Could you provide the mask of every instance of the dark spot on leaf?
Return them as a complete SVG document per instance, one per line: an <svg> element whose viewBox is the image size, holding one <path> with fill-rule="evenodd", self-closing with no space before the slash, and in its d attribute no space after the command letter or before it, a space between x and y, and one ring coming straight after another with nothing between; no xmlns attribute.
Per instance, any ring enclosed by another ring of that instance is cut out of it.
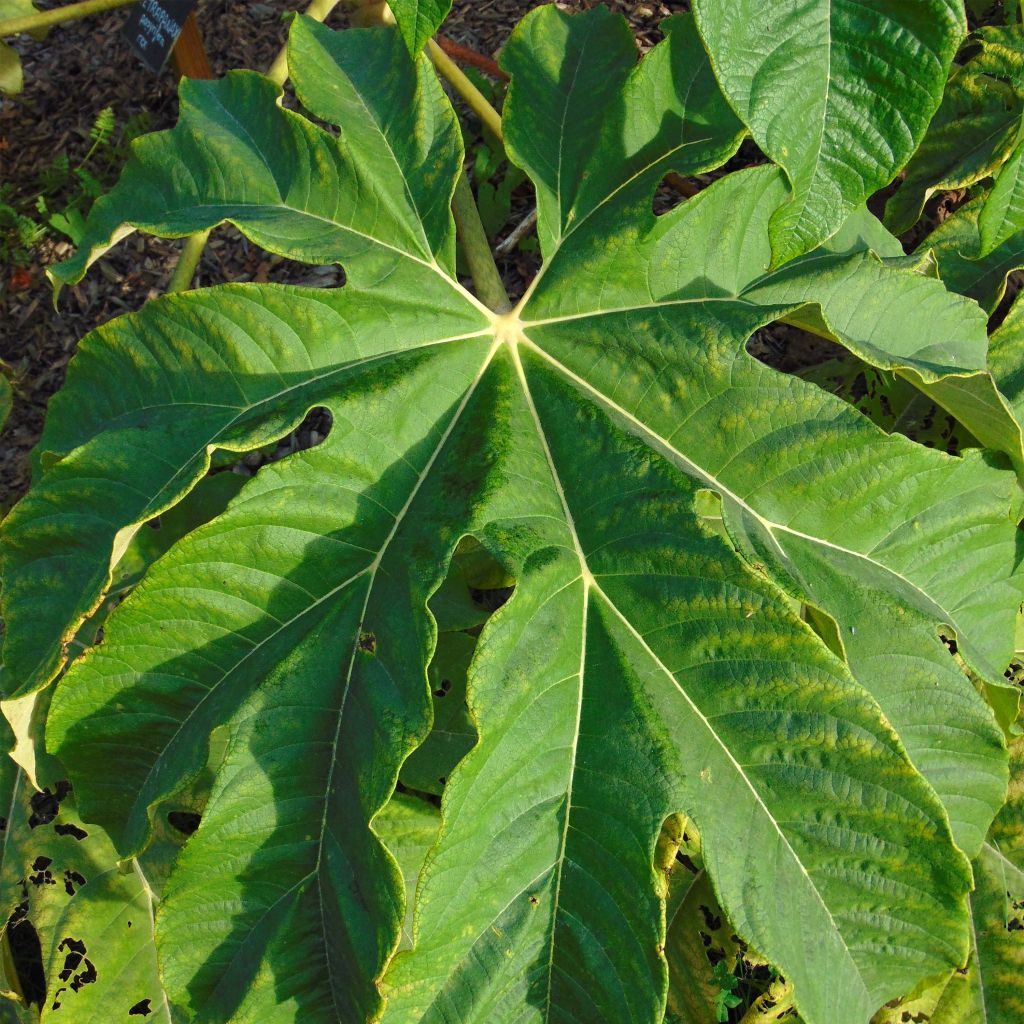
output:
<svg viewBox="0 0 1024 1024"><path fill-rule="evenodd" d="M474 603L485 610L491 612L495 611L507 602L514 592L514 588L510 587L487 589L481 589L470 587L470 596Z"/></svg>
<svg viewBox="0 0 1024 1024"><path fill-rule="evenodd" d="M148 1016L152 1011L150 1004L151 1000L147 998L138 1002L129 1009L129 1016Z"/></svg>
<svg viewBox="0 0 1024 1024"><path fill-rule="evenodd" d="M53 794L47 787L41 792L36 792L30 799L31 814L28 823L30 828L34 828L48 824L54 820L59 812L61 803L72 789L67 781L58 781L55 786Z"/></svg>
<svg viewBox="0 0 1024 1024"><path fill-rule="evenodd" d="M371 632L362 632L359 637L358 644L359 650L372 655L376 652L377 643L375 635Z"/></svg>
<svg viewBox="0 0 1024 1024"><path fill-rule="evenodd" d="M61 952L66 947L70 952L70 954L77 954L79 958L87 952L87 948L83 941L68 937L63 940L58 948Z"/></svg>
<svg viewBox="0 0 1024 1024"><path fill-rule="evenodd" d="M96 982L98 975L94 964L86 957L87 949L85 943L71 937L65 937L58 946L58 952L66 952L64 964L59 974L59 978L63 981L69 981L71 990L77 993L82 987Z"/></svg>
<svg viewBox="0 0 1024 1024"><path fill-rule="evenodd" d="M54 831L61 836L70 836L80 842L88 836L88 832L75 824L69 823L59 824L54 827Z"/></svg>
<svg viewBox="0 0 1024 1024"><path fill-rule="evenodd" d="M7 929L8 941L12 960L22 992L28 1005L36 1005L41 1009L46 996L46 984L39 936L33 924L24 918L28 908L26 903L20 906L12 916Z"/></svg>
<svg viewBox="0 0 1024 1024"><path fill-rule="evenodd" d="M54 877L48 868L53 861L49 858L41 856L36 858L36 860L33 865L34 874L30 874L27 879L29 883L35 886L48 885L52 885L56 884Z"/></svg>
<svg viewBox="0 0 1024 1024"><path fill-rule="evenodd" d="M531 906L538 906L539 902L538 898L534 895L529 896L529 902Z"/></svg>
<svg viewBox="0 0 1024 1024"><path fill-rule="evenodd" d="M452 685L451 681L447 679L443 679L439 688L433 691L433 696L439 698L443 698L450 692Z"/></svg>
<svg viewBox="0 0 1024 1024"><path fill-rule="evenodd" d="M97 979L98 975L95 967L90 960L84 959L84 966L85 970L81 972L72 979L71 986L72 990L78 992L84 985L95 983Z"/></svg>
<svg viewBox="0 0 1024 1024"><path fill-rule="evenodd" d="M168 823L179 832L187 836L193 835L198 828L202 817L198 813L186 811L170 811L167 816Z"/></svg>
<svg viewBox="0 0 1024 1024"><path fill-rule="evenodd" d="M32 865L33 874L28 875L27 882L35 886L48 885L52 885L56 884L52 874L48 869L52 863L52 859L45 856L39 855L35 860Z"/></svg>
<svg viewBox="0 0 1024 1024"><path fill-rule="evenodd" d="M722 928L722 919L720 916L713 914L707 906L702 904L699 908L704 919L705 927L710 931L716 931Z"/></svg>
<svg viewBox="0 0 1024 1024"><path fill-rule="evenodd" d="M678 851L676 855L676 860L682 864L685 868L693 874L698 874L700 870L690 857Z"/></svg>
<svg viewBox="0 0 1024 1024"><path fill-rule="evenodd" d="M86 878L78 872L73 870L65 870L64 875L64 884L65 890L68 896L74 896L77 890L87 884Z"/></svg>

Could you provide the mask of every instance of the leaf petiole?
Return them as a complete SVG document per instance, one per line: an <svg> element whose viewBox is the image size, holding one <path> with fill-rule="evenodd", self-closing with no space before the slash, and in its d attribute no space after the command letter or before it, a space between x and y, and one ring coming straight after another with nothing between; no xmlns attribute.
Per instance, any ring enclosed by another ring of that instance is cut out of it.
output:
<svg viewBox="0 0 1024 1024"><path fill-rule="evenodd" d="M427 52L436 69L465 101L488 129L499 139L503 141L502 118L483 94L444 51L435 40L431 39L427 43Z"/></svg>
<svg viewBox="0 0 1024 1024"><path fill-rule="evenodd" d="M0 39L20 34L39 31L57 25L112 10L138 2L138 0L82 0L82 2L69 4L55 9L0 21Z"/></svg>
<svg viewBox="0 0 1024 1024"><path fill-rule="evenodd" d="M512 304L504 287L493 256L467 176L464 172L458 179L452 202L452 208L458 235L478 296L490 308L497 313L508 312Z"/></svg>

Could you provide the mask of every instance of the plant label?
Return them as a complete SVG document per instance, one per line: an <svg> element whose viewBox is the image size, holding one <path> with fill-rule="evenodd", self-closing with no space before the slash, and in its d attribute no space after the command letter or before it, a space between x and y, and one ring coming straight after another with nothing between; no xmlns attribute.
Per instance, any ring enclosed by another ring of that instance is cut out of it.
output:
<svg viewBox="0 0 1024 1024"><path fill-rule="evenodd" d="M155 74L160 74L188 17L197 5L197 0L142 0L132 7L122 31L134 51L144 64Z"/></svg>

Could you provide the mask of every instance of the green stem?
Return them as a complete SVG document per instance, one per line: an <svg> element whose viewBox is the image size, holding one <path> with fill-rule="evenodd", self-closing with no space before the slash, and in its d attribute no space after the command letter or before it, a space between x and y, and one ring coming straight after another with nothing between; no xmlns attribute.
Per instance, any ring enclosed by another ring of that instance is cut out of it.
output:
<svg viewBox="0 0 1024 1024"><path fill-rule="evenodd" d="M427 52L436 68L477 115L484 124L499 140L503 140L502 121L501 116L473 83L440 47L434 40L430 39L427 44Z"/></svg>
<svg viewBox="0 0 1024 1024"><path fill-rule="evenodd" d="M283 86L288 77L287 42L281 49L265 75L278 86ZM313 0L303 14L319 22L323 22L340 1L338 0Z"/></svg>
<svg viewBox="0 0 1024 1024"><path fill-rule="evenodd" d="M138 0L82 0L82 2L74 3L51 10L0 21L0 38L41 30L56 25L112 10L138 2Z"/></svg>
<svg viewBox="0 0 1024 1024"><path fill-rule="evenodd" d="M193 234L187 237L177 264L166 290L169 293L187 291L190 287L210 233L210 228Z"/></svg>
<svg viewBox="0 0 1024 1024"><path fill-rule="evenodd" d="M496 313L508 312L511 308L511 303L495 263L473 194L466 175L462 173L458 180L452 202L452 208L461 245L479 299Z"/></svg>

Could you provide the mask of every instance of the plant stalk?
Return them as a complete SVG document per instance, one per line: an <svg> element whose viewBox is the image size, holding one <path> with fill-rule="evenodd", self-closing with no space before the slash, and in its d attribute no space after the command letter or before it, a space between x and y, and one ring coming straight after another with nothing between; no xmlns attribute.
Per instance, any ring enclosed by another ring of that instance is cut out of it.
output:
<svg viewBox="0 0 1024 1024"><path fill-rule="evenodd" d="M505 313L513 307L505 289L467 176L464 170L458 178L452 201L452 208L459 241L479 299L494 312ZM443 50L434 39L428 39L426 50L438 73L444 77L498 139L503 142L501 117L472 82Z"/></svg>
<svg viewBox="0 0 1024 1024"><path fill-rule="evenodd" d="M499 140L503 140L502 120L499 114L480 91L458 66L441 48L434 40L430 39L427 44L427 52L436 68L477 115L483 123Z"/></svg>
<svg viewBox="0 0 1024 1024"><path fill-rule="evenodd" d="M495 251L496 255L505 255L511 252L536 225L538 217L538 208L534 205L531 210L502 242L496 246Z"/></svg>
<svg viewBox="0 0 1024 1024"><path fill-rule="evenodd" d="M437 35L436 40L439 46L447 55L460 64L468 64L495 78L508 82L511 78L494 59L453 41L442 35Z"/></svg>
<svg viewBox="0 0 1024 1024"><path fill-rule="evenodd" d="M166 290L167 294L189 290L210 233L211 228L195 233L187 237L180 256Z"/></svg>
<svg viewBox="0 0 1024 1024"><path fill-rule="evenodd" d="M493 311L499 313L509 312L512 305L497 269L472 191L464 171L459 177L452 202L452 207L459 239L479 299Z"/></svg>
<svg viewBox="0 0 1024 1024"><path fill-rule="evenodd" d="M73 3L51 10L0 21L0 38L42 30L55 25L110 11L139 1L137 0L81 0L81 2Z"/></svg>

